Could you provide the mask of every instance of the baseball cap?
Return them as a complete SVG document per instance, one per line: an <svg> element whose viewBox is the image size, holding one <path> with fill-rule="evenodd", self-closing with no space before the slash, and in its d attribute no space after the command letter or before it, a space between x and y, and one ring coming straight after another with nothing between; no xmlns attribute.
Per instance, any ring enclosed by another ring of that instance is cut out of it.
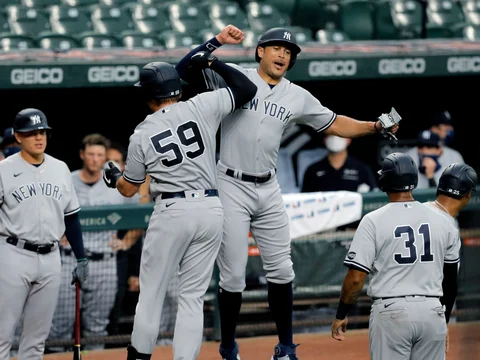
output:
<svg viewBox="0 0 480 360"><path fill-rule="evenodd" d="M13 127L9 127L4 130L3 135L0 139L0 146L5 146L16 141L14 134L14 130Z"/></svg>
<svg viewBox="0 0 480 360"><path fill-rule="evenodd" d="M417 146L438 147L440 147L442 143L439 135L429 130L425 130L421 132L420 132L417 139Z"/></svg>
<svg viewBox="0 0 480 360"><path fill-rule="evenodd" d="M453 121L451 116L449 112L445 110L446 111L437 112L432 115L430 119L430 122L432 126L441 125L443 124L448 125L452 125L453 127Z"/></svg>

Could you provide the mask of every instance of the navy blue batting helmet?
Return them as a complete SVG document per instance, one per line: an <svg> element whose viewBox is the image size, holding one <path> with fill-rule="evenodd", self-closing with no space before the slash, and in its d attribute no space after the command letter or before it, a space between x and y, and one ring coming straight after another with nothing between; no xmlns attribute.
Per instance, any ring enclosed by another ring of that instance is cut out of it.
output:
<svg viewBox="0 0 480 360"><path fill-rule="evenodd" d="M164 99L177 96L181 93L181 82L180 77L174 66L166 62L151 62L143 67L140 73L140 79L134 86L143 90L146 99Z"/></svg>
<svg viewBox="0 0 480 360"><path fill-rule="evenodd" d="M288 70L292 68L296 61L297 56L301 51L300 47L297 45L296 40L295 34L291 31L285 28L276 27L278 28L272 28L268 30L259 38L255 52L255 60L259 63L261 59L258 54L258 47L260 46L264 47L269 45L280 44L290 49L291 51L291 56L289 65Z"/></svg>
<svg viewBox="0 0 480 360"><path fill-rule="evenodd" d="M442 194L457 199L465 196L472 191L476 191L476 187L478 182L478 177L476 171L469 165L457 163L453 163L448 166L441 175L437 189L437 195Z"/></svg>
<svg viewBox="0 0 480 360"><path fill-rule="evenodd" d="M44 113L38 109L32 108L28 108L22 110L17 114L13 124L13 128L15 132L26 132L38 130L51 130L51 128L48 124L47 119Z"/></svg>
<svg viewBox="0 0 480 360"><path fill-rule="evenodd" d="M379 188L385 192L404 192L412 190L416 188L418 183L418 169L413 159L407 154L397 152L389 154L383 161L381 170L378 171L379 176Z"/></svg>

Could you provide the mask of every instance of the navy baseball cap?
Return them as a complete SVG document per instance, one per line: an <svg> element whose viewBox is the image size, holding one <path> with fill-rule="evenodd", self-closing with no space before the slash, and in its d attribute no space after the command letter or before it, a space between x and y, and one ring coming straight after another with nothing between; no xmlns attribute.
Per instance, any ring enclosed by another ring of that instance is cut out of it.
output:
<svg viewBox="0 0 480 360"><path fill-rule="evenodd" d="M6 128L3 133L3 136L1 137L0 146L5 146L16 141L14 134L14 130L13 127L8 127L10 128Z"/></svg>
<svg viewBox="0 0 480 360"><path fill-rule="evenodd" d="M432 126L443 125L441 124L448 125L453 125L452 117L448 111L442 111L433 114L430 119L430 122Z"/></svg>
<svg viewBox="0 0 480 360"><path fill-rule="evenodd" d="M421 132L420 132L417 139L417 146L422 147L441 147L442 143L441 139L439 135L429 130L425 130Z"/></svg>

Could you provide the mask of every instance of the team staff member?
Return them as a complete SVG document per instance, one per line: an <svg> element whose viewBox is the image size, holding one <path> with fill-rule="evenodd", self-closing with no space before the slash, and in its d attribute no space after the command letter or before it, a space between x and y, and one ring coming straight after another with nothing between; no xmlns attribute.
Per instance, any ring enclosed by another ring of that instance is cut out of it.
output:
<svg viewBox="0 0 480 360"><path fill-rule="evenodd" d="M72 290L72 285L76 280L84 288L88 274L88 262L85 255L78 213L80 208L67 164L45 153L48 138L46 134L51 131L44 113L38 109L28 108L17 113L13 126L15 138L21 151L0 162L0 355L1 360L9 359L13 336L17 325L23 314L22 331L18 354L19 359L42 359L44 351L45 341L48 336L59 292L61 272L60 255L58 249L58 243L63 234L67 235L76 258L73 262L73 280L68 273L68 282L64 285Z"/></svg>

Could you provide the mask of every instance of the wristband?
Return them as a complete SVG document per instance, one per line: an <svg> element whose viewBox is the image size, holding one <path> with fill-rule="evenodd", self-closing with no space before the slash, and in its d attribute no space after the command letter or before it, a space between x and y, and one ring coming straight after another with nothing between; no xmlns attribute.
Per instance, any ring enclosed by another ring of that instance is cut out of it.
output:
<svg viewBox="0 0 480 360"><path fill-rule="evenodd" d="M346 316L350 309L352 308L353 304L347 304L340 300L338 306L337 310L336 317L337 320L341 320L345 319Z"/></svg>

